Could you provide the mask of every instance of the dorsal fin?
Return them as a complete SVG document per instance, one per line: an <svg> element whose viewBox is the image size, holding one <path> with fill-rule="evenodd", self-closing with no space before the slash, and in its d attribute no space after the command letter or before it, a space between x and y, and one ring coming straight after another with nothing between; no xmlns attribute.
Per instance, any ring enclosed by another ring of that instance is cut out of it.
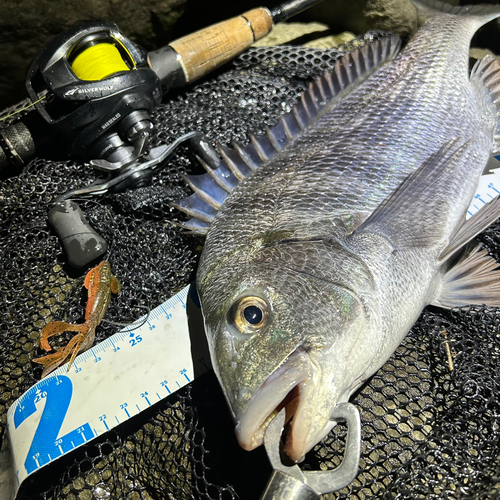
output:
<svg viewBox="0 0 500 500"><path fill-rule="evenodd" d="M338 59L333 69L311 82L291 111L281 116L275 125L266 129L265 135L257 136L249 133L250 142L245 146L237 144L232 149L218 145L223 160L215 170L201 161L207 173L199 176L186 176L186 180L195 192L189 197L171 205L193 217L181 226L199 234L205 234L210 227L210 223L227 196L238 184L260 166L278 153L319 116L332 107L361 84L382 65L396 56L399 51L401 43L398 36L387 36L364 46Z"/></svg>

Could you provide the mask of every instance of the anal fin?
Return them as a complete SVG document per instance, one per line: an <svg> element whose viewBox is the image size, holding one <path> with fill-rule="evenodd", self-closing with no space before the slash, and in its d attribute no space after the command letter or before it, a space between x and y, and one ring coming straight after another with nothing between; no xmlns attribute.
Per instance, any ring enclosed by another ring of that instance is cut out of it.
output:
<svg viewBox="0 0 500 500"><path fill-rule="evenodd" d="M443 268L441 276L442 281L437 294L431 304L443 308L452 308L470 305L484 305L495 307L500 307L500 264L487 254L487 252L478 245L470 251L465 251L459 260L450 266Z"/></svg>
<svg viewBox="0 0 500 500"><path fill-rule="evenodd" d="M455 232L450 239L449 243L440 256L440 260L444 262L465 245L489 226L498 218L500 217L500 197L498 197L487 204L476 214L468 220L465 219L465 216Z"/></svg>

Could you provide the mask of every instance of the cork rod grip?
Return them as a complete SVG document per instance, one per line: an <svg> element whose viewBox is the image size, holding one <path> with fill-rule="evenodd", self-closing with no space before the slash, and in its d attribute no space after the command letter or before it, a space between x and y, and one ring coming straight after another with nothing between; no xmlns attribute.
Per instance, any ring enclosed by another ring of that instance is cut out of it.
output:
<svg viewBox="0 0 500 500"><path fill-rule="evenodd" d="M187 82L191 82L205 75L235 57L271 31L273 24L270 12L266 8L260 7L246 12L239 16L213 25L174 41L170 45L180 56L180 60Z"/></svg>

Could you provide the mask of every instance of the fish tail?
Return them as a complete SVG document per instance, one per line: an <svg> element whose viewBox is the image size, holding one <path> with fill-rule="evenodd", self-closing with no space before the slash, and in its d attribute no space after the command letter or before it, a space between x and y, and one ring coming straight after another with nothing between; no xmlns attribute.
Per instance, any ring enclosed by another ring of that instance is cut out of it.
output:
<svg viewBox="0 0 500 500"><path fill-rule="evenodd" d="M472 16L480 18L480 25L484 24L500 16L500 5L490 4L465 5L461 6L453 5L439 0L411 0L419 12L419 18L425 19L430 12L439 12L456 15L468 16Z"/></svg>

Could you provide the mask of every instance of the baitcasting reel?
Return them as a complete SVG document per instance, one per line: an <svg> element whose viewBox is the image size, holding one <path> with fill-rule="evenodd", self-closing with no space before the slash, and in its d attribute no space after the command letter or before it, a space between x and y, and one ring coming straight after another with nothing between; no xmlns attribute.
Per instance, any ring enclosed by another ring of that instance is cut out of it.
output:
<svg viewBox="0 0 500 500"><path fill-rule="evenodd" d="M162 99L161 83L157 75L148 65L146 51L122 35L114 23L94 22L72 28L53 39L34 60L29 70L26 83L29 96L34 103L40 115L49 126L50 133L58 138L58 143L63 145L65 155L69 158L85 161L97 159L91 164L96 168L114 175L125 170L139 158L149 153L149 139L153 126L150 115ZM152 174L146 168L141 175L136 175L116 187L115 191L147 184Z"/></svg>

